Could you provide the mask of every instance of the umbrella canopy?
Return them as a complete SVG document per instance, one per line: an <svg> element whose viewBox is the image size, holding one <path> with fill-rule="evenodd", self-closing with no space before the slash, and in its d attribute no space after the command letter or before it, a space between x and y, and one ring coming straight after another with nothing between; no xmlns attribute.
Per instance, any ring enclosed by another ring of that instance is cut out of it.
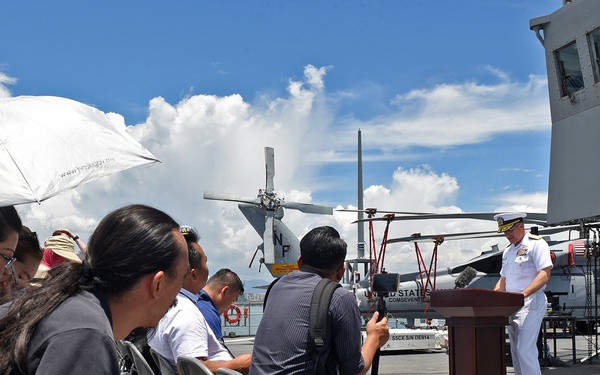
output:
<svg viewBox="0 0 600 375"><path fill-rule="evenodd" d="M0 206L43 201L62 192L94 179L137 166L158 161L154 156L127 133L125 127L114 124L102 111L79 102L64 98L48 96L22 96L0 100Z"/></svg>

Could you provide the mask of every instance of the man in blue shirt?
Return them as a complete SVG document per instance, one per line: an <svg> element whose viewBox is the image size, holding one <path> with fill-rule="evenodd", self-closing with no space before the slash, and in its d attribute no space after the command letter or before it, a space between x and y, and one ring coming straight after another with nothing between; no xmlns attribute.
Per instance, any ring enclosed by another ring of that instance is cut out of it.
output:
<svg viewBox="0 0 600 375"><path fill-rule="evenodd" d="M210 278L205 286L198 295L197 306L204 316L209 326L219 341L224 342L222 335L221 322L220 316L230 308L230 307L244 291L243 284L241 280L237 274L229 269L224 268L220 270Z"/></svg>

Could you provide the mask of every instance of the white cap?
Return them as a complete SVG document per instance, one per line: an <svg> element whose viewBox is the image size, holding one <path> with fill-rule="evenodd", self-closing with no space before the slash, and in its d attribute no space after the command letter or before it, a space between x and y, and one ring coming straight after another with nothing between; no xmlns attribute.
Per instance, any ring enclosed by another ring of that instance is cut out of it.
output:
<svg viewBox="0 0 600 375"><path fill-rule="evenodd" d="M494 217L498 224L498 234L509 230L517 223L522 222L527 215L524 213L516 212L511 213L504 213L496 214Z"/></svg>

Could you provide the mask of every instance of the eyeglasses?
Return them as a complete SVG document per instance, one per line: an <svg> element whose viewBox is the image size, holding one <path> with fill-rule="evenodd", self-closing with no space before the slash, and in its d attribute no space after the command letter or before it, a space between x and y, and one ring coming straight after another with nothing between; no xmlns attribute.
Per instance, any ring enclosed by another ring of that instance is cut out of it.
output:
<svg viewBox="0 0 600 375"><path fill-rule="evenodd" d="M41 252L41 248L40 244L39 239L36 232L32 232L21 234L19 236L19 240L23 240L32 239L35 243L37 247Z"/></svg>
<svg viewBox="0 0 600 375"><path fill-rule="evenodd" d="M180 232L184 237L189 235L193 235L196 234L196 230L190 226L187 226L183 225L185 226L180 226Z"/></svg>
<svg viewBox="0 0 600 375"><path fill-rule="evenodd" d="M0 254L0 256L6 260L6 263L5 268L9 268L11 271L15 284L16 286L18 283L18 278L14 267L14 263L17 259L14 257L9 257L3 254Z"/></svg>

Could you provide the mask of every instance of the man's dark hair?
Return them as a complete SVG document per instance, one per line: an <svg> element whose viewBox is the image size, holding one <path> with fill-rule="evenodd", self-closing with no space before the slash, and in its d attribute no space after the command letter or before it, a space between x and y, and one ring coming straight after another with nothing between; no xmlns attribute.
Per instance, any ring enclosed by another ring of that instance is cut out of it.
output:
<svg viewBox="0 0 600 375"><path fill-rule="evenodd" d="M337 230L329 226L322 226L313 229L306 234L300 242L300 250L303 264L309 266L320 269L334 271L344 262L347 251L347 245L345 241L341 239Z"/></svg>
<svg viewBox="0 0 600 375"><path fill-rule="evenodd" d="M228 286L235 291L239 290L241 296L244 292L244 288L243 283L237 274L231 270L226 268L223 268L218 271L208 280L207 284L216 285L219 289L224 286Z"/></svg>
<svg viewBox="0 0 600 375"><path fill-rule="evenodd" d="M198 269L201 265L201 258L200 254L196 249L189 245L188 250L188 260L190 268L191 269Z"/></svg>
<svg viewBox="0 0 600 375"><path fill-rule="evenodd" d="M194 248L193 244L199 242L200 236L195 228L187 226L181 226L180 231L185 238L188 249L188 258L189 264L191 269L198 269L201 265L201 261L202 261L200 253Z"/></svg>

